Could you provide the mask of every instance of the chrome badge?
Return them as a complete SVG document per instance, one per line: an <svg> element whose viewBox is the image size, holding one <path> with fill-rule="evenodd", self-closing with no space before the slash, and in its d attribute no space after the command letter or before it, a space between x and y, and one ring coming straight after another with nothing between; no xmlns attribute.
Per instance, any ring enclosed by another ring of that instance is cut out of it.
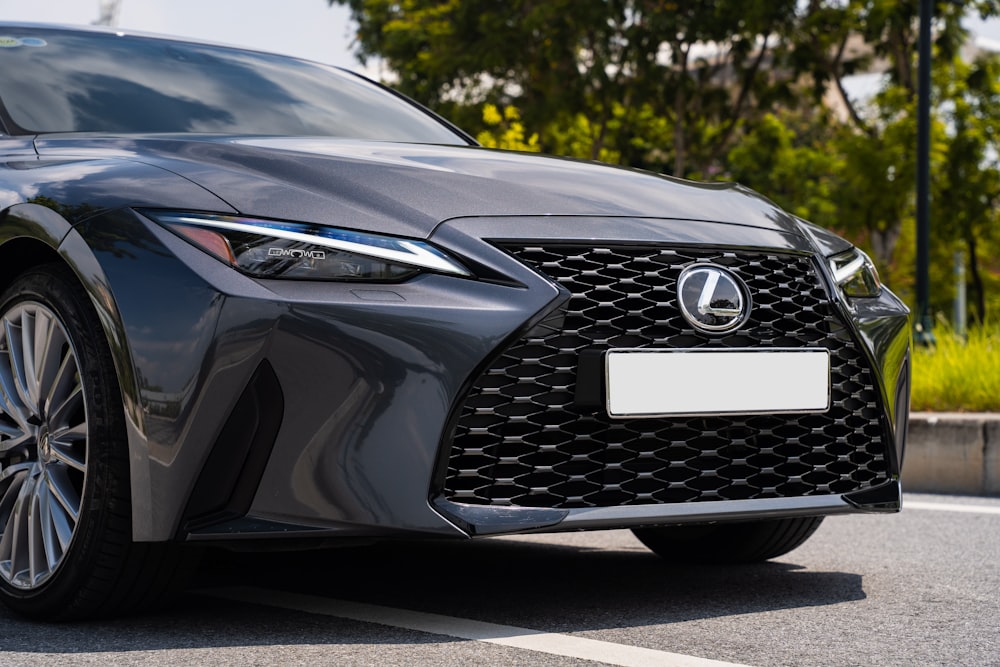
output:
<svg viewBox="0 0 1000 667"><path fill-rule="evenodd" d="M697 329L712 333L720 333L734 330L743 324L749 315L751 302L746 286L741 279L727 269L715 265L697 264L689 267L682 272L678 280L677 293L680 310L685 319Z"/></svg>

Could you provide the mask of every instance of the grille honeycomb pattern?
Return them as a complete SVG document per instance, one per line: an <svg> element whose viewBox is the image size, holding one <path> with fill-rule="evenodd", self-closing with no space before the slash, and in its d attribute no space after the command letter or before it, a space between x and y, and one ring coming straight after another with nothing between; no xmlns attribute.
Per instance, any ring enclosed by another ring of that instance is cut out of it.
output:
<svg viewBox="0 0 1000 667"><path fill-rule="evenodd" d="M517 258L564 286L572 295L567 304L504 351L474 383L462 407L454 430L443 493L447 499L457 503L568 508L788 497L844 493L871 486L888 479L878 396L868 364L831 304L809 257L790 254L691 250L643 246L586 247L548 244L528 247L502 246ZM825 347L831 352L832 409L823 414L611 420L603 412L574 406L578 357L582 350L634 347L713 348L717 347ZM709 261L727 267L746 281L753 300L752 315L739 331L721 336L702 335L691 327L677 309L675 289L679 273L692 263Z"/></svg>

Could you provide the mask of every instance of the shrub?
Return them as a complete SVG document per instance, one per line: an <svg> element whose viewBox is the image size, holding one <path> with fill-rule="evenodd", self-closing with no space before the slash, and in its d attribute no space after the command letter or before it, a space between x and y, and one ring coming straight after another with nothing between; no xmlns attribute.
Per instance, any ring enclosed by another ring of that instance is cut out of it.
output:
<svg viewBox="0 0 1000 667"><path fill-rule="evenodd" d="M933 346L915 349L913 359L912 409L926 411L954 411L977 412L1000 411L1000 324L971 328L965 341L946 325L939 325L935 332L936 342Z"/></svg>

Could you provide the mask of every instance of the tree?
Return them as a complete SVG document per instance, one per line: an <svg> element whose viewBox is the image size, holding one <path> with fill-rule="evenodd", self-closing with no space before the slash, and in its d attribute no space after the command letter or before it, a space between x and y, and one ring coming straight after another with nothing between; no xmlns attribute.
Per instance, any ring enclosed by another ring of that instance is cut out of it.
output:
<svg viewBox="0 0 1000 667"><path fill-rule="evenodd" d="M729 171L724 175L766 194L787 210L823 226L843 228L834 190L838 186L837 177L844 172L845 155L841 152L829 150L836 140L837 128L805 111L785 111L778 114L768 114L744 135L740 143L729 152L726 161Z"/></svg>
<svg viewBox="0 0 1000 667"><path fill-rule="evenodd" d="M461 107L484 103L518 106L527 126L539 129L541 149L550 151L557 142L553 135L557 128L578 123L583 113L591 136L588 156L596 159L606 148L630 164L678 174L705 173L726 154L747 117L757 117L777 99L789 99L787 82L773 76L776 58L783 57L784 36L793 24L797 0L689 0L685 3L656 0L458 0L328 0L349 6L358 25L359 57L380 56L397 76L396 87L436 110L461 113ZM673 134L669 142L656 147L630 141L653 115L668 122ZM479 124L479 113L465 119Z"/></svg>
<svg viewBox="0 0 1000 667"><path fill-rule="evenodd" d="M942 109L950 130L942 165L934 182L933 216L935 221L934 234L938 247L950 249L964 246L968 264L973 318L981 323L987 316L987 279L980 264L997 257L1000 221L1000 57L980 57L970 65L955 57L940 78L943 95L950 103Z"/></svg>

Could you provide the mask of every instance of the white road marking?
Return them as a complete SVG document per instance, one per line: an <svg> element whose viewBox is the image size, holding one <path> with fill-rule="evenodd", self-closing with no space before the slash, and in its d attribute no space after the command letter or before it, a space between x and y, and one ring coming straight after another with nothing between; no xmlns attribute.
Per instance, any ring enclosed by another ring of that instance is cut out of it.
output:
<svg viewBox="0 0 1000 667"><path fill-rule="evenodd" d="M427 613L288 592L247 587L206 590L201 593L224 599L337 617L463 639L483 642L560 656L601 662L622 667L747 667L742 665L586 638Z"/></svg>
<svg viewBox="0 0 1000 667"><path fill-rule="evenodd" d="M903 509L909 509L941 511L964 513L993 514L1000 515L1000 506L986 505L969 505L946 503L942 503L915 501L909 501L904 498Z"/></svg>

